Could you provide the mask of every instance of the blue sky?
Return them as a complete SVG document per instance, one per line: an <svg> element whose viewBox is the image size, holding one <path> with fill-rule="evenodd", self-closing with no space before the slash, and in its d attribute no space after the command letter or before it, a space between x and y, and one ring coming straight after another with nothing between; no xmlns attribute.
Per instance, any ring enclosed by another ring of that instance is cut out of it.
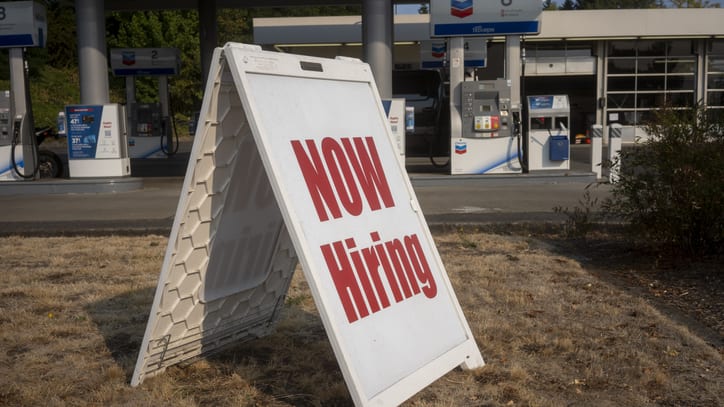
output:
<svg viewBox="0 0 724 407"><path fill-rule="evenodd" d="M401 4L399 5L395 5L394 7L396 11L394 11L398 14L417 14L420 6L419 4Z"/></svg>

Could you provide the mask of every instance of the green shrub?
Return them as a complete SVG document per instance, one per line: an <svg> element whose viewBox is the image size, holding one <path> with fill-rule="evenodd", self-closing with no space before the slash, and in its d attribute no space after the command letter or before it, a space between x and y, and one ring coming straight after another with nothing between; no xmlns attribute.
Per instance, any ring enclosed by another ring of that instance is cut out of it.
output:
<svg viewBox="0 0 724 407"><path fill-rule="evenodd" d="M685 110L665 108L655 113L655 117L645 128L651 138L640 146L622 151L620 157L622 165L619 181L613 185L612 196L605 204L605 209L610 213L628 222L634 234L685 254L708 254L721 253L724 244L724 123L722 116L708 112L700 105Z"/></svg>

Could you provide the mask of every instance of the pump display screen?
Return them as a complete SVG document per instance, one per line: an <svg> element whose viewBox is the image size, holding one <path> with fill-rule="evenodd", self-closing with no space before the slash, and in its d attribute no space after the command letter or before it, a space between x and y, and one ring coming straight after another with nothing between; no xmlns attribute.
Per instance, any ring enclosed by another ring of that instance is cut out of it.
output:
<svg viewBox="0 0 724 407"><path fill-rule="evenodd" d="M553 108L553 96L538 96L534 97L529 97L530 108L531 110L544 109L549 109Z"/></svg>
<svg viewBox="0 0 724 407"><path fill-rule="evenodd" d="M497 98L497 92L495 91L478 91L474 93L474 99L477 100L483 100L488 99L488 100Z"/></svg>
<svg viewBox="0 0 724 407"><path fill-rule="evenodd" d="M560 111L569 109L569 104L568 99L566 95L543 95L539 96L529 96L528 101L530 110L553 110Z"/></svg>

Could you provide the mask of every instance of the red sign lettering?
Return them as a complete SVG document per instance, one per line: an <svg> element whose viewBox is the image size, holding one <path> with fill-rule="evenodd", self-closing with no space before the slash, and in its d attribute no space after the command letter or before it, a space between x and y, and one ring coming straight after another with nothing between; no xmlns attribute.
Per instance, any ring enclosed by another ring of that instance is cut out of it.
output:
<svg viewBox="0 0 724 407"><path fill-rule="evenodd" d="M391 306L388 294L391 292L396 304L422 292L428 298L434 298L437 293L437 286L417 236L415 234L381 243L378 232L371 232L370 236L373 243L370 247L357 249L354 237L319 246L324 258L348 320L351 323Z"/></svg>
<svg viewBox="0 0 724 407"><path fill-rule="evenodd" d="M342 209L353 217L362 214L364 201L371 210L394 207L395 205L373 138L364 137L343 138L339 141L328 136L321 141L321 154L314 140L292 140L291 145L303 176L319 219L323 222L332 218L336 219L342 217Z"/></svg>

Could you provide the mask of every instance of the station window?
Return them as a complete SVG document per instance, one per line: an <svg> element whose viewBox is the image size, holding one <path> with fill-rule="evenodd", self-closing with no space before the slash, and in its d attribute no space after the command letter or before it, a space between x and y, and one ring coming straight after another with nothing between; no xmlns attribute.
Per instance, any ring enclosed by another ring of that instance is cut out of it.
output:
<svg viewBox="0 0 724 407"><path fill-rule="evenodd" d="M636 45L635 41L611 41L608 45L608 57L636 57Z"/></svg>
<svg viewBox="0 0 724 407"><path fill-rule="evenodd" d="M709 89L724 89L724 73L711 73L709 74L708 83Z"/></svg>
<svg viewBox="0 0 724 407"><path fill-rule="evenodd" d="M608 113L614 113L620 123L634 125L642 124L657 109L667 104L676 107L691 106L695 101L696 77L696 64L697 58L694 52L694 43L690 40L622 40L607 42L606 73L606 93Z"/></svg>
<svg viewBox="0 0 724 407"><path fill-rule="evenodd" d="M708 44L707 51L706 75L707 79L706 90L707 88L706 103L710 109L715 109L720 112L724 112L724 40L720 39L712 39Z"/></svg>
<svg viewBox="0 0 724 407"><path fill-rule="evenodd" d="M636 101L635 93L609 93L607 98L608 102L607 104L610 110L627 109L631 109L635 107L635 99Z"/></svg>
<svg viewBox="0 0 724 407"><path fill-rule="evenodd" d="M724 107L724 92L720 91L713 91L709 92L708 97L707 104L712 107L716 107L720 108Z"/></svg>
<svg viewBox="0 0 724 407"><path fill-rule="evenodd" d="M531 42L526 44L526 56L530 58L546 58L559 57L564 58L587 57L591 57L593 54L593 47L592 43L583 41L582 42L566 41L558 41L554 42Z"/></svg>
<svg viewBox="0 0 724 407"><path fill-rule="evenodd" d="M618 59L608 58L608 74L636 74L636 60L633 58Z"/></svg>

